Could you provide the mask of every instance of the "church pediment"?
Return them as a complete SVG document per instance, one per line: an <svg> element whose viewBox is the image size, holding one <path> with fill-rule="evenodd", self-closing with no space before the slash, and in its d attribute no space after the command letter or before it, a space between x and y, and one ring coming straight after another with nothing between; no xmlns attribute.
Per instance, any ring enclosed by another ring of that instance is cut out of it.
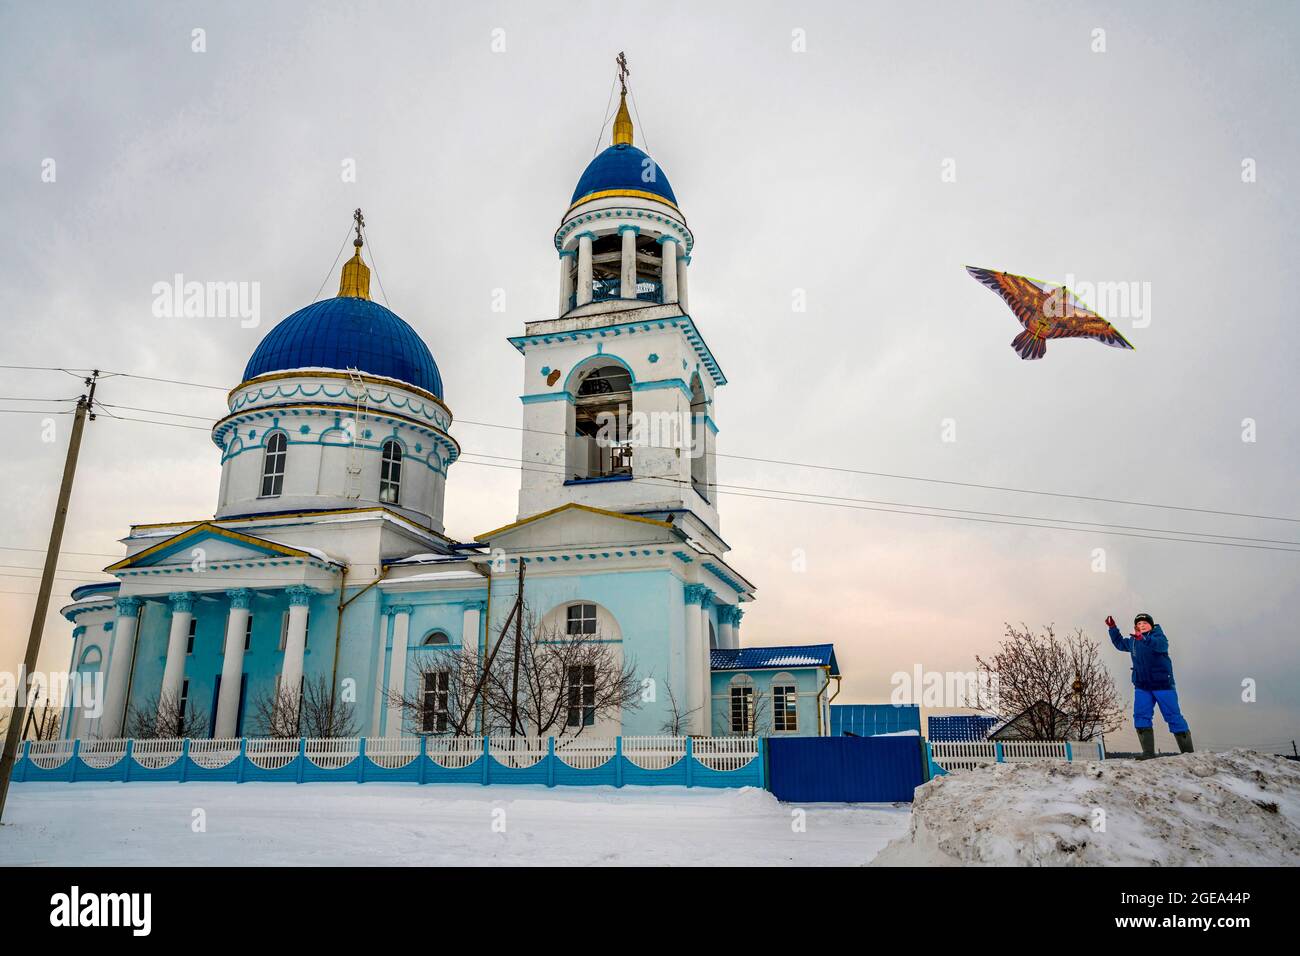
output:
<svg viewBox="0 0 1300 956"><path fill-rule="evenodd" d="M627 543L676 543L680 540L672 524L664 521L611 511L574 503L569 503L477 536L477 541L483 544L513 550L524 550L561 544L576 548Z"/></svg>
<svg viewBox="0 0 1300 956"><path fill-rule="evenodd" d="M162 540L106 568L110 572L180 566L224 566L245 561L260 564L272 563L278 559L311 562L327 565L332 563L324 555L235 531L205 522Z"/></svg>

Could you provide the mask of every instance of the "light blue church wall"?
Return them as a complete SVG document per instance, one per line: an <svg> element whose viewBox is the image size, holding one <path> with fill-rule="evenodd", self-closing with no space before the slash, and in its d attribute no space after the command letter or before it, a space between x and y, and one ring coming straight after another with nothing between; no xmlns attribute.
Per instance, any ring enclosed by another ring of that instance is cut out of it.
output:
<svg viewBox="0 0 1300 956"><path fill-rule="evenodd" d="M820 667L792 667L780 670L767 669L714 671L711 676L713 735L720 736L730 733L730 691L734 678L743 674L753 681L755 692L761 694L762 702L759 708L758 732L763 735L780 736L815 736L819 735L818 692L823 691L820 702L821 716L820 733L827 734L829 713L827 700L834 687L822 690L827 681L826 670ZM797 693L796 705L797 729L793 732L778 732L773 729L771 687L778 676L793 677Z"/></svg>
<svg viewBox="0 0 1300 956"><path fill-rule="evenodd" d="M581 601L596 603L612 616L621 632L623 661L632 665L639 680L643 681L646 700L637 709L625 711L620 732L626 735L649 735L661 733L670 711L667 688L670 684L681 708L685 709L686 688L684 650L684 598L682 581L666 569L565 574L535 573L525 579L526 601L539 618L562 606ZM494 641L515 597L516 588L510 578L496 578L493 583L488 642Z"/></svg>

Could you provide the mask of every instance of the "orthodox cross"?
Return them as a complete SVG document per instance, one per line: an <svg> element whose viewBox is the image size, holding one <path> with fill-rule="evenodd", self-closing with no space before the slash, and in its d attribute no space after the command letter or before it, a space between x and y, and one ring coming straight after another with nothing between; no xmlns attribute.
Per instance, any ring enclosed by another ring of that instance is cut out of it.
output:
<svg viewBox="0 0 1300 956"><path fill-rule="evenodd" d="M627 90L626 85L626 79L630 74L624 52L621 51L615 59L619 69L618 79L619 78L622 93L626 94Z"/></svg>
<svg viewBox="0 0 1300 956"><path fill-rule="evenodd" d="M354 212L354 218L356 234L356 239L354 244L359 247L362 243L362 231L365 225L362 209L358 208Z"/></svg>

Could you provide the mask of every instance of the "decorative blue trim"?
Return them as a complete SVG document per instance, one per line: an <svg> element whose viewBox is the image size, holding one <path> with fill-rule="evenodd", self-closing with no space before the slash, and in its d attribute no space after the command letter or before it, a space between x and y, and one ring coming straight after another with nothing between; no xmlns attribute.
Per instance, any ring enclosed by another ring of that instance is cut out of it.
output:
<svg viewBox="0 0 1300 956"><path fill-rule="evenodd" d="M310 588L304 585L295 585L285 589L288 599L290 607L300 606L305 607L309 606L311 597L316 593Z"/></svg>
<svg viewBox="0 0 1300 956"><path fill-rule="evenodd" d="M689 314L655 319L625 322L596 329L580 329L511 337L507 339L521 354L525 354L528 347L538 345L549 345L568 341L593 340L612 335L633 334L666 330L670 328L680 330L696 353L701 363L709 372L716 386L726 385L727 380Z"/></svg>
<svg viewBox="0 0 1300 956"><path fill-rule="evenodd" d="M671 378L637 383L632 384L632 391L645 391L676 388L680 389L689 400L692 396L691 390L681 378Z"/></svg>
<svg viewBox="0 0 1300 956"><path fill-rule="evenodd" d="M702 566L733 590L739 594L748 593L750 589L714 562L704 562Z"/></svg>
<svg viewBox="0 0 1300 956"><path fill-rule="evenodd" d="M117 615L121 617L138 617L139 612L142 602L140 598L132 596L120 598L115 602Z"/></svg>
<svg viewBox="0 0 1300 956"><path fill-rule="evenodd" d="M564 486L595 484L625 481L632 481L634 476L630 474L621 474L619 475L614 475L580 479L568 479L563 482Z"/></svg>
<svg viewBox="0 0 1300 956"><path fill-rule="evenodd" d="M571 404L574 404L575 398L572 394L566 391L561 391L550 393L540 393L521 395L520 399L523 404L532 404L551 401L562 400L566 401Z"/></svg>

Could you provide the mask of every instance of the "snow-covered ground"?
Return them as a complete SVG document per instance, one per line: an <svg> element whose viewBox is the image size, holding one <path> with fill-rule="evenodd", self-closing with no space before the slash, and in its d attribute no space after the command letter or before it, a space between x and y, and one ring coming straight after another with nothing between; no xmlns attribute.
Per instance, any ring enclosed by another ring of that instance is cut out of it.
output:
<svg viewBox="0 0 1300 956"><path fill-rule="evenodd" d="M1150 760L1068 764L1051 762L1006 763L937 778L917 790L910 831L875 857L872 865L1122 865L1143 866L1222 865L1300 865L1300 763L1237 749L1223 754L1201 753Z"/></svg>
<svg viewBox="0 0 1300 956"><path fill-rule="evenodd" d="M218 783L23 783L11 787L5 825L0 828L0 865L44 864L75 865L280 865L534 865L854 865L868 862L889 840L906 832L910 808L905 805L809 805L801 822L794 807L782 805L769 793L754 789L480 787L462 785ZM207 832L194 832L200 818Z"/></svg>

